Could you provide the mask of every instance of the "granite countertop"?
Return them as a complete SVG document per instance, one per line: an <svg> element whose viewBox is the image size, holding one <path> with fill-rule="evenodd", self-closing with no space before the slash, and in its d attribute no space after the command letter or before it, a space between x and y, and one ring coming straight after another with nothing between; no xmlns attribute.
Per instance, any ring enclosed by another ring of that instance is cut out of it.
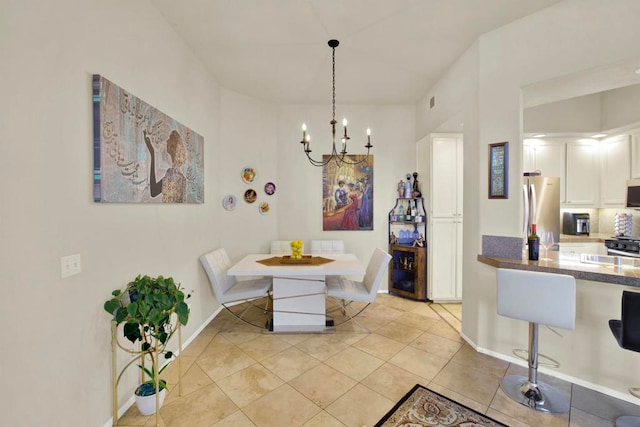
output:
<svg viewBox="0 0 640 427"><path fill-rule="evenodd" d="M551 260L530 261L526 259L501 258L492 256L478 255L477 260L482 263L498 268L503 268L546 272L571 275L577 279L623 285L629 286L640 287L640 268L628 267L618 267L611 265L605 265L580 262L579 259L569 257L565 258L559 259L559 252L555 251L551 251L547 254Z"/></svg>
<svg viewBox="0 0 640 427"><path fill-rule="evenodd" d="M586 243L597 242L604 243L604 240L612 238L612 233L591 233L588 236L584 235L574 235L560 234L560 243Z"/></svg>

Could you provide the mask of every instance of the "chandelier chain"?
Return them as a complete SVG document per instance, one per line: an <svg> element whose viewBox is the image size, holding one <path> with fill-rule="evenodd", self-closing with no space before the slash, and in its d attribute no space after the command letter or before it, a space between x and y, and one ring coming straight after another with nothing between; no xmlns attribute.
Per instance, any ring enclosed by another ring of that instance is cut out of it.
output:
<svg viewBox="0 0 640 427"><path fill-rule="evenodd" d="M332 104L333 108L332 113L332 120L335 121L336 101L335 102L336 97L335 80L335 48L336 47L332 48L332 77L333 75L332 84Z"/></svg>

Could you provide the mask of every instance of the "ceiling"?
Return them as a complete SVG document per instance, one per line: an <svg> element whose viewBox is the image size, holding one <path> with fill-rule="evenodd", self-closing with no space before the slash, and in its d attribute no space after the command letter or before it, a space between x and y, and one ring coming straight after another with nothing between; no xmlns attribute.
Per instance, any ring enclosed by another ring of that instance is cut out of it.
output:
<svg viewBox="0 0 640 427"><path fill-rule="evenodd" d="M331 49L327 44L328 39L338 39L341 45L336 48L336 98L338 104L355 104L378 105L413 103L423 97L453 63L482 34L554 4L560 0L180 0L152 0L159 11L209 69L221 85L237 92L276 103L302 104L331 102Z"/></svg>

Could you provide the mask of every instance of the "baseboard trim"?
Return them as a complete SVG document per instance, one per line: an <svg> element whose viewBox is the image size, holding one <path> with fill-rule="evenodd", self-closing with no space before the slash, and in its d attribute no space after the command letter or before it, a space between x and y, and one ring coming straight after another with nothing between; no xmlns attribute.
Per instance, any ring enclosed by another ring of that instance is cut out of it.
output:
<svg viewBox="0 0 640 427"><path fill-rule="evenodd" d="M631 395L593 383L543 367L539 367L538 371L547 375L576 384L588 389L599 392L608 396L636 405L638 400ZM496 358L522 367L527 368L527 362L515 357L496 352L479 346L465 335L461 332L461 337L472 347L478 352L489 355Z"/></svg>

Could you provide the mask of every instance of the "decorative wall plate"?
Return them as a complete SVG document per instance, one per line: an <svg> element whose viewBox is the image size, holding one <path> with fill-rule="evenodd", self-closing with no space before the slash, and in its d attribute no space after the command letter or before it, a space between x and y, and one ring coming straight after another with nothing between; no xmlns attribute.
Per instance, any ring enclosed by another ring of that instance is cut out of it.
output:
<svg viewBox="0 0 640 427"><path fill-rule="evenodd" d="M267 195L272 195L275 193L276 189L276 185L272 182L265 183L264 190Z"/></svg>
<svg viewBox="0 0 640 427"><path fill-rule="evenodd" d="M250 183L254 181L256 174L254 168L250 167L246 167L244 168L243 168L241 176L242 176L242 180L246 183Z"/></svg>
<svg viewBox="0 0 640 427"><path fill-rule="evenodd" d="M227 210L231 211L234 210L237 205L237 199L234 195L230 194L227 194L223 199L223 207Z"/></svg>
<svg viewBox="0 0 640 427"><path fill-rule="evenodd" d="M266 215L269 213L270 209L270 207L268 203L266 202L264 202L259 205L259 212L264 215Z"/></svg>
<svg viewBox="0 0 640 427"><path fill-rule="evenodd" d="M244 200L248 203L253 203L255 202L257 198L257 194L255 190L251 189L249 189L245 191L244 196Z"/></svg>

